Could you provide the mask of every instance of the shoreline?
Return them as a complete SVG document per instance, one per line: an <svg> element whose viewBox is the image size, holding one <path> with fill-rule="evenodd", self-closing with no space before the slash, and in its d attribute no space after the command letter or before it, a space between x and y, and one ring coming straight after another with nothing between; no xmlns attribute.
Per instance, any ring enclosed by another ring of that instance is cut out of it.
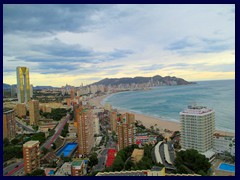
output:
<svg viewBox="0 0 240 180"><path fill-rule="evenodd" d="M126 112L134 114L136 120L141 122L146 128L151 128L149 127L153 126L155 130L157 127L160 131L160 133L165 133L164 129L166 129L172 131L180 131L180 123L178 122L169 121L162 119L146 115L133 112L126 110L120 109L116 109L121 113L126 113ZM103 100L113 94L106 94L108 95L99 96L89 100L97 107L102 108L105 106L102 104L101 104ZM215 130L215 133L218 133L225 136L235 136L235 134L234 132L230 132L219 130Z"/></svg>

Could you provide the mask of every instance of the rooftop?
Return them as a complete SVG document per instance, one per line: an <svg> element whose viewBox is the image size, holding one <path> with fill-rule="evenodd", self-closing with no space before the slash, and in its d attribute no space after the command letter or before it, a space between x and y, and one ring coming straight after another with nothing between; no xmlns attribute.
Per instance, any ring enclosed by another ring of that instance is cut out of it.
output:
<svg viewBox="0 0 240 180"><path fill-rule="evenodd" d="M40 144L40 142L38 141L30 141L26 142L23 146L24 147L30 147Z"/></svg>
<svg viewBox="0 0 240 180"><path fill-rule="evenodd" d="M200 115L207 114L211 112L215 112L213 110L208 108L204 106L197 106L193 105L195 106L187 106L189 107L181 112L180 111L180 115L184 114L195 115Z"/></svg>
<svg viewBox="0 0 240 180"><path fill-rule="evenodd" d="M81 165L83 161L81 160L76 160L72 162L72 166L76 166L74 167L78 166L82 166Z"/></svg>

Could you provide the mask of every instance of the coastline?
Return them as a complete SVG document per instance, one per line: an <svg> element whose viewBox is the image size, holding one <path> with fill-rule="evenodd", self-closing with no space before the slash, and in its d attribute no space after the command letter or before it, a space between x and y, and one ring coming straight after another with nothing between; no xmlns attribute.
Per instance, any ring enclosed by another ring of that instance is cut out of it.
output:
<svg viewBox="0 0 240 180"><path fill-rule="evenodd" d="M164 129L166 129L172 131L180 131L180 123L178 122L169 121L158 118L145 115L120 109L118 109L118 112L122 113L126 113L127 112L132 113L135 115L135 119L142 122L141 123L147 128L149 128L152 126L155 128L153 129L157 128L161 131L159 132L166 134L164 135L171 134L165 132ZM107 95L99 96L92 99L90 99L90 102L94 104L95 106L99 108L103 108L104 105L100 103L103 101L103 100L113 94L109 94ZM235 136L235 133L231 132L228 132L220 130L215 130L215 133L218 133L225 136Z"/></svg>

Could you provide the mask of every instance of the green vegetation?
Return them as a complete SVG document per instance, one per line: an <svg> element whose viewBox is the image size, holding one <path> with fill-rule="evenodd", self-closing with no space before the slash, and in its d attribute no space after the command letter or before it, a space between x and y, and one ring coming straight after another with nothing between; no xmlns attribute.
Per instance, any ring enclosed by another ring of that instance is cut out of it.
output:
<svg viewBox="0 0 240 180"><path fill-rule="evenodd" d="M177 168L176 172L179 173L184 173L189 174L194 173L202 175L208 175L211 165L208 160L204 155L198 153L198 151L193 149L189 149L189 150L177 152L175 162L175 167Z"/></svg>
<svg viewBox="0 0 240 180"><path fill-rule="evenodd" d="M56 144L54 143L52 143L52 147L51 147L54 151L56 148Z"/></svg>
<svg viewBox="0 0 240 180"><path fill-rule="evenodd" d="M28 176L45 176L45 171L41 169L38 169L33 172L29 174L29 173L25 175Z"/></svg>
<svg viewBox="0 0 240 180"><path fill-rule="evenodd" d="M68 128L69 125L70 124L66 123L61 133L61 136L66 137L67 133L69 133Z"/></svg>
<svg viewBox="0 0 240 180"><path fill-rule="evenodd" d="M36 131L38 131L39 127L40 126L34 125L31 127Z"/></svg>
<svg viewBox="0 0 240 180"><path fill-rule="evenodd" d="M42 149L42 153L45 155L50 151L46 148L44 146Z"/></svg>
<svg viewBox="0 0 240 180"><path fill-rule="evenodd" d="M4 138L3 141L3 143L4 147L8 146L10 143L8 138Z"/></svg>
<svg viewBox="0 0 240 180"><path fill-rule="evenodd" d="M66 116L66 115L68 111L67 109L63 108L55 108L57 109L52 109L51 113L47 112L42 113L40 114L46 118L51 119L52 119L56 121L58 121L62 119L62 117Z"/></svg>
<svg viewBox="0 0 240 180"><path fill-rule="evenodd" d="M125 148L119 151L114 161L112 166L105 169L105 171L112 171L131 170L137 170L150 169L154 166L159 166L163 167L163 165L161 164L156 164L152 159L152 150L154 146L152 145L147 145L147 143L144 147L144 155L142 159L137 163L135 164L130 158L132 153L135 148L139 148L138 147L137 145L132 145Z"/></svg>
<svg viewBox="0 0 240 180"><path fill-rule="evenodd" d="M35 134L31 137L30 138L28 141L33 140L33 141L37 141L37 139L40 143L41 145L44 141L45 143L46 138L45 137L45 133L41 132Z"/></svg>
<svg viewBox="0 0 240 180"><path fill-rule="evenodd" d="M3 150L4 157L3 155L4 162L9 160L13 158L23 158L23 153L22 146L9 146L5 147L4 145Z"/></svg>
<svg viewBox="0 0 240 180"><path fill-rule="evenodd" d="M88 165L91 167L92 167L97 164L98 164L98 160L97 153L95 153L91 154L91 156L89 157L89 161Z"/></svg>
<svg viewBox="0 0 240 180"><path fill-rule="evenodd" d="M55 129L50 130L49 128L49 133L48 138L54 135L55 133Z"/></svg>
<svg viewBox="0 0 240 180"><path fill-rule="evenodd" d="M20 142L20 139L14 138L11 142L11 144L16 145Z"/></svg>

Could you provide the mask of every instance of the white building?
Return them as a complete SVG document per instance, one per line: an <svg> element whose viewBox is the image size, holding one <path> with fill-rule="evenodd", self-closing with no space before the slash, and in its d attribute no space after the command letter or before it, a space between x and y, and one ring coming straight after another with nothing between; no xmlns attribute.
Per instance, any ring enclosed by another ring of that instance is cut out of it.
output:
<svg viewBox="0 0 240 180"><path fill-rule="evenodd" d="M214 110L201 106L188 106L188 108L181 112L180 111L181 132L182 148L185 149L194 149L201 153L204 153L208 151L213 149L213 136L215 129L215 114Z"/></svg>
<svg viewBox="0 0 240 180"><path fill-rule="evenodd" d="M221 136L215 135L213 141L213 151L216 153L220 153L220 154L225 152L226 151L230 153L231 155L235 156L235 137L223 136Z"/></svg>

